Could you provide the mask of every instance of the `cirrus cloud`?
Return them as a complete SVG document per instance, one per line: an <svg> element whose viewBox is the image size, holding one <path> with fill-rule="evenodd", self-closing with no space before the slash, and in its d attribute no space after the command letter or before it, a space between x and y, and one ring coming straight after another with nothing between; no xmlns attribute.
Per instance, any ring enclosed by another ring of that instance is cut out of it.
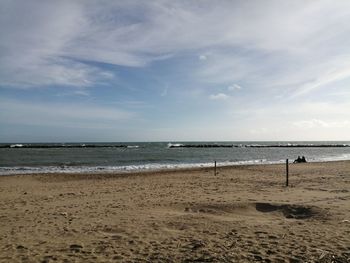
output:
<svg viewBox="0 0 350 263"><path fill-rule="evenodd" d="M229 98L229 96L223 93L216 93L218 94L213 94L208 97L212 100L225 100Z"/></svg>

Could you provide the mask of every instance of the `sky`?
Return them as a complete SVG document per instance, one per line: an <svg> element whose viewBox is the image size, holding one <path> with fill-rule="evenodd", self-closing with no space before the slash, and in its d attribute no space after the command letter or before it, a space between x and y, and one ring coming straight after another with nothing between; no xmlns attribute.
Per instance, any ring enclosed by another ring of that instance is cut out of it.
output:
<svg viewBox="0 0 350 263"><path fill-rule="evenodd" d="M157 0L150 1L78 0L58 1L36 0L0 0L0 142L47 142L188 141L213 141L350 140L350 1L316 0L265 1Z"/></svg>

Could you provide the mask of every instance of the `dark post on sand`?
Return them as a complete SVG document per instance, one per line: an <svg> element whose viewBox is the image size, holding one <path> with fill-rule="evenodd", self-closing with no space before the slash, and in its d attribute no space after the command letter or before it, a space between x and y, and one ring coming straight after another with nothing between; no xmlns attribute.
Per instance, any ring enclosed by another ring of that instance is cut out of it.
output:
<svg viewBox="0 0 350 263"><path fill-rule="evenodd" d="M216 175L216 161L214 161L214 175Z"/></svg>
<svg viewBox="0 0 350 263"><path fill-rule="evenodd" d="M289 180L289 162L287 158L286 160L286 188L288 186Z"/></svg>

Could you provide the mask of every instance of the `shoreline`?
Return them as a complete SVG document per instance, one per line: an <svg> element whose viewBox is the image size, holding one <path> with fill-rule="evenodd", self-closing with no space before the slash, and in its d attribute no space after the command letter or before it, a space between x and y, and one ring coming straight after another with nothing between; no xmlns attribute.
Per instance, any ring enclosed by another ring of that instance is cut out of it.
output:
<svg viewBox="0 0 350 263"><path fill-rule="evenodd" d="M285 187L285 164L219 167L215 176L212 168L120 174L39 174L0 176L0 262L199 262L314 262L329 263L336 260L341 263L350 261L350 161L336 161L338 162L296 164L290 165L289 187Z"/></svg>
<svg viewBox="0 0 350 263"><path fill-rule="evenodd" d="M51 172L41 171L23 171L16 173L16 172L5 174L0 172L0 177L7 176L32 175L40 174L41 175L63 174L68 175L82 174L91 175L121 175L140 174L155 173L178 172L176 171L183 172L198 171L210 169L214 169L214 160L213 163L206 163L202 165L194 164L192 167L191 164L185 165L185 167L163 168L153 168L139 169L127 170L122 168L118 169L111 170L105 169L96 169L101 171L92 170L75 171L65 170L55 170ZM270 163L256 162L228 164L222 163L217 163L217 169L250 166L266 166L285 165L285 160L281 161L271 162ZM350 162L350 160L329 160L321 161L309 161L306 163L298 164L296 165L315 164L319 163L321 164L325 163L346 162ZM28 166L19 168L20 169L27 168L29 169L37 167L26 167ZM289 165L295 165L290 159L289 161ZM47 166L53 168L57 168L60 166ZM11 167L0 167L0 168L13 168ZM72 167L66 167L69 168L75 168L74 166ZM92 167L86 166L88 168Z"/></svg>

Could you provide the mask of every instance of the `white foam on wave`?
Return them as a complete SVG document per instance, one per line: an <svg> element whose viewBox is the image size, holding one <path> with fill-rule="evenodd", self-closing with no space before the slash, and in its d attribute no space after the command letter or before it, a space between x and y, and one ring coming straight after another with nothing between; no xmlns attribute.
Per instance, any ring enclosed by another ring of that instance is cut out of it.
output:
<svg viewBox="0 0 350 263"><path fill-rule="evenodd" d="M128 145L127 148L131 149L135 149L140 147L137 145Z"/></svg>
<svg viewBox="0 0 350 263"><path fill-rule="evenodd" d="M178 143L172 144L174 143L168 143L167 146L168 148L177 147L181 147L185 145L183 144Z"/></svg>
<svg viewBox="0 0 350 263"><path fill-rule="evenodd" d="M19 148L23 147L23 144L14 144L10 145L10 148Z"/></svg>

